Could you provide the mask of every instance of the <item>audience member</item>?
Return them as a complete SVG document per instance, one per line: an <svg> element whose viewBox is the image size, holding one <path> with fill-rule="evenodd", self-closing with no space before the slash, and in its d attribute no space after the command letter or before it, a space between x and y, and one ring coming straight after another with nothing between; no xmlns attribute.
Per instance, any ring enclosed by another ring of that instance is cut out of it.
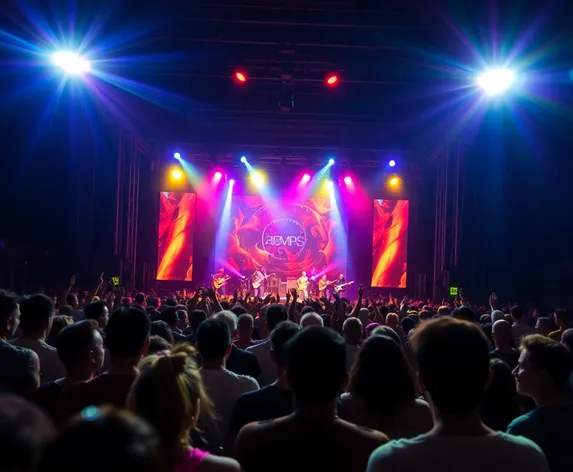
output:
<svg viewBox="0 0 573 472"><path fill-rule="evenodd" d="M140 363L140 374L132 387L128 401L130 408L153 427L159 436L161 457L163 462L164 470L187 472L206 470L215 472L240 471L238 463L231 459L211 455L197 448L191 447L189 441L190 433L196 426L199 415L211 416L212 405L202 385L201 375L195 362L194 349L187 345L173 346L173 351L147 357Z"/></svg>
<svg viewBox="0 0 573 472"><path fill-rule="evenodd" d="M73 317L67 316L55 316L53 319L51 328L47 337L46 342L51 346L57 349L57 339L60 332L67 326L74 323Z"/></svg>
<svg viewBox="0 0 573 472"><path fill-rule="evenodd" d="M108 322L109 318L109 310L105 302L101 301L96 301L87 305L84 310L85 314L85 319L89 319L93 320L97 323L100 333L104 332Z"/></svg>
<svg viewBox="0 0 573 472"><path fill-rule="evenodd" d="M519 347L521 339L524 336L535 333L535 329L524 321L524 316L522 307L516 305L511 308L510 311L511 318L513 322L512 325L513 338L514 342L514 347Z"/></svg>
<svg viewBox="0 0 573 472"><path fill-rule="evenodd" d="M312 326L317 326L324 327L324 322L321 316L314 312L315 311L310 311L303 315L300 321L301 328L304 328Z"/></svg>
<svg viewBox="0 0 573 472"><path fill-rule="evenodd" d="M546 456L552 472L573 471L573 455L570 450L573 440L573 405L570 401L568 386L572 370L572 358L567 348L558 342L539 335L531 335L522 338L521 351L518 367L513 371L517 382L517 389L520 394L530 397L535 401L536 408L511 422L507 429L509 433L529 438L541 447Z"/></svg>
<svg viewBox="0 0 573 472"><path fill-rule="evenodd" d="M283 321L273 329L270 337L271 349L270 356L276 366L277 374L277 381L258 390L241 395L236 403L230 423L230 435L236 436L242 427L249 423L277 418L291 414L294 407L292 393L285 378L285 347L288 341L297 334L301 327L291 321Z"/></svg>
<svg viewBox="0 0 573 472"><path fill-rule="evenodd" d="M105 343L109 356L109 369L88 382L73 385L61 392L58 404L57 420L60 422L79 412L85 407L93 405L97 406L110 405L121 407L125 406L127 396L132 384L138 373L137 365L146 352L149 345L150 327L150 319L140 308L123 306L112 313L107 325Z"/></svg>
<svg viewBox="0 0 573 472"><path fill-rule="evenodd" d="M345 320L342 327L342 333L345 340L347 355L347 371L349 373L360 351L360 345L362 341L363 333L363 327L361 322L358 318L350 317Z"/></svg>
<svg viewBox="0 0 573 472"><path fill-rule="evenodd" d="M419 386L430 398L434 414L434 427L430 432L411 439L400 439L383 446L373 453L368 464L368 472L397 471L404 472L424 470L453 470L495 472L505 472L509 470L548 471L547 463L540 449L530 440L493 431L481 422L478 407L490 378L489 355L489 344L486 336L476 324L447 317L443 317L425 323L418 328L412 339L413 350L417 359Z"/></svg>
<svg viewBox="0 0 573 472"><path fill-rule="evenodd" d="M21 335L15 339L8 342L13 345L30 349L36 353L40 360L41 383L50 382L65 376L65 369L58 356L56 348L48 344L45 339L47 335L50 331L55 310L52 299L42 294L36 294L22 300L20 304L20 327Z"/></svg>
<svg viewBox="0 0 573 472"><path fill-rule="evenodd" d="M343 338L335 332L327 328L312 326L300 331L288 342L286 350L286 377L295 397L295 412L289 416L264 422L250 423L240 430L236 445L236 456L245 472L276 470L292 471L303 466L309 470L350 471L364 471L370 453L378 446L387 442L387 437L381 433L351 424L335 416L338 392L346 387L348 377L346 371L346 348Z"/></svg>
<svg viewBox="0 0 573 472"><path fill-rule="evenodd" d="M519 357L519 351L513 348L514 336L512 326L506 320L499 320L494 323L492 327L492 339L496 348L490 352L490 356L504 361L509 367L511 371L517 366Z"/></svg>
<svg viewBox="0 0 573 472"><path fill-rule="evenodd" d="M125 472L129 471L146 472L166 472L162 466L159 440L155 432L146 422L126 411L91 406L86 408L60 431L54 442L49 445L39 467L38 472L97 472ZM121 310L130 310L128 306ZM140 310L139 308L131 308L131 310Z"/></svg>
<svg viewBox="0 0 573 472"><path fill-rule="evenodd" d="M273 383L276 379L276 368L270 357L271 346L270 342L270 338L266 338L265 340L249 348L248 351L253 353L256 357L261 370L261 374L257 378L260 385L265 386ZM269 335L279 323L288 319L288 315L286 307L280 304L272 304L265 309L266 321L266 325Z"/></svg>
<svg viewBox="0 0 573 472"><path fill-rule="evenodd" d="M0 291L0 394L15 394L28 398L32 396L40 384L40 361L38 356L33 350L9 344L7 340L13 336L20 324L20 308L15 296L5 291Z"/></svg>
<svg viewBox="0 0 573 472"><path fill-rule="evenodd" d="M208 431L208 440L212 452L226 451L231 445L227 443L230 423L233 410L238 399L244 393L258 389L259 385L254 378L237 374L226 369L226 359L232 348L231 333L227 324L222 319L214 317L204 321L199 327L197 335L197 345L201 360L201 377L206 390L214 406L214 420L206 422L205 426Z"/></svg>
<svg viewBox="0 0 573 472"><path fill-rule="evenodd" d="M36 472L38 464L46 446L54 434L53 426L40 410L20 397L9 395L0 395L0 470L8 472Z"/></svg>
<svg viewBox="0 0 573 472"><path fill-rule="evenodd" d="M339 414L344 419L382 432L392 439L413 437L431 430L433 423L431 410L427 402L417 398L416 386L413 374L402 349L392 338L376 335L366 341L351 372L350 382L346 393L342 394L339 406Z"/></svg>
<svg viewBox="0 0 573 472"><path fill-rule="evenodd" d="M557 309L554 314L555 323L558 328L557 330L550 333L549 338L556 341L560 341L562 333L567 329L571 327L572 319L571 312L567 309Z"/></svg>

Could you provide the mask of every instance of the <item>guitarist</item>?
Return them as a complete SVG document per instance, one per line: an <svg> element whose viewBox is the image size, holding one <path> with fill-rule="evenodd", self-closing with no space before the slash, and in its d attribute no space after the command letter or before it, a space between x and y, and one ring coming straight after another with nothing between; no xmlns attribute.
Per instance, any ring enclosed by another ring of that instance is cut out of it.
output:
<svg viewBox="0 0 573 472"><path fill-rule="evenodd" d="M333 282L328 280L326 275L323 275L319 281L318 285L319 293L319 298L325 298L329 300L330 300L332 293L332 291L328 288L330 284L334 283Z"/></svg>
<svg viewBox="0 0 573 472"><path fill-rule="evenodd" d="M265 298L264 291L264 281L266 277L263 270L258 267L252 277L252 281L253 293L254 296L260 298Z"/></svg>
<svg viewBox="0 0 573 472"><path fill-rule="evenodd" d="M218 295L227 295L227 283L230 277L225 274L224 268L221 268L217 273L213 275L213 283L215 290Z"/></svg>
<svg viewBox="0 0 573 472"><path fill-rule="evenodd" d="M335 283L333 291L336 295L345 291L345 286L342 285L346 283L346 280L344 276L345 275L341 273Z"/></svg>
<svg viewBox="0 0 573 472"><path fill-rule="evenodd" d="M302 300L306 300L307 299L309 294L308 291L309 284L309 280L305 271L302 271L301 277L297 280L297 291Z"/></svg>

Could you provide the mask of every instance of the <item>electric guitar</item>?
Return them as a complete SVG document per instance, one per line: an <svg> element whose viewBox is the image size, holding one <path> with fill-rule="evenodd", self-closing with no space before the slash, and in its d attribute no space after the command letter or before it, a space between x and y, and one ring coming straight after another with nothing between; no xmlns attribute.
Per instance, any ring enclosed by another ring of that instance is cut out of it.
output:
<svg viewBox="0 0 573 472"><path fill-rule="evenodd" d="M307 289L310 283L307 279L306 283L299 280L297 282L297 291L300 292L305 292Z"/></svg>
<svg viewBox="0 0 573 472"><path fill-rule="evenodd" d="M213 280L213 284L215 289L218 289L225 285L231 277L232 276L225 276L223 277L214 277Z"/></svg>
<svg viewBox="0 0 573 472"><path fill-rule="evenodd" d="M319 291L323 292L322 291L326 290L327 287L337 281L327 281L325 282L319 281L318 285Z"/></svg>
<svg viewBox="0 0 573 472"><path fill-rule="evenodd" d="M345 287L354 283L354 281L350 281L348 282L347 282L337 285L334 286L333 291L336 295L337 294L342 291L343 291L344 287Z"/></svg>
<svg viewBox="0 0 573 472"><path fill-rule="evenodd" d="M259 288L266 279L275 274L267 274L269 275L265 275L257 280L252 282L252 288L257 289Z"/></svg>

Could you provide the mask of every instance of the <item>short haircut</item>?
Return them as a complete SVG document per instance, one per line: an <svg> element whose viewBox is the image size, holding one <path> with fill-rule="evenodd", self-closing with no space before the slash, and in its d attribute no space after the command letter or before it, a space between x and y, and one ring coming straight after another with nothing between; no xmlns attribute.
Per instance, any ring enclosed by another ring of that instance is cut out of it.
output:
<svg viewBox="0 0 573 472"><path fill-rule="evenodd" d="M313 406L326 405L334 399L342 387L346 376L346 347L343 338L333 330L317 326L312 326L300 331L286 345L286 370L295 398L301 403Z"/></svg>
<svg viewBox="0 0 573 472"><path fill-rule="evenodd" d="M452 317L456 319L463 320L471 322L473 322L477 319L472 309L466 306L461 306L456 308L455 308L452 313Z"/></svg>
<svg viewBox="0 0 573 472"><path fill-rule="evenodd" d="M235 305L229 310L232 312L238 317L242 315L243 314L247 314L248 312L243 306L239 305Z"/></svg>
<svg viewBox="0 0 573 472"><path fill-rule="evenodd" d="M288 341L296 335L301 330L300 326L293 322L289 321L283 321L277 325L270 335L270 341L271 349L274 353L275 358L278 365L284 368L286 363L285 347Z"/></svg>
<svg viewBox="0 0 573 472"><path fill-rule="evenodd" d="M98 331L98 323L94 320L90 319L77 322L64 327L57 337L57 350L58 356L67 370L73 367L78 361L82 360L82 355L93 343L95 337L94 333Z"/></svg>
<svg viewBox="0 0 573 472"><path fill-rule="evenodd" d="M561 342L563 344L569 349L572 354L573 352L573 329L571 329L573 328L567 329L562 333Z"/></svg>
<svg viewBox="0 0 573 472"><path fill-rule="evenodd" d="M49 445L40 463L38 472L76 472L80 463L82 472L100 472L104 470L111 470L147 472L157 472L163 469L160 451L160 442L154 430L143 420L128 411L90 406L63 428L54 442ZM94 443L102 446L97 454L92 454ZM89 461L84 459L89 456Z"/></svg>
<svg viewBox="0 0 573 472"><path fill-rule="evenodd" d="M107 324L105 341L111 356L123 358L134 357L140 355L150 335L150 331L151 323L146 313L140 307L126 307L124 306L113 312Z"/></svg>
<svg viewBox="0 0 573 472"><path fill-rule="evenodd" d="M231 333L228 324L221 319L214 317L206 320L200 324L197 333L197 348L202 358L206 360L213 360L222 359L225 355L231 343Z"/></svg>
<svg viewBox="0 0 573 472"><path fill-rule="evenodd" d="M162 311L160 315L161 320L167 323L171 328L176 326L179 318L178 317L177 311L175 307L169 306Z"/></svg>
<svg viewBox="0 0 573 472"><path fill-rule="evenodd" d="M171 348L171 344L162 337L157 335L151 335L149 339L149 347L147 352L147 356L157 354L163 351L167 351Z"/></svg>
<svg viewBox="0 0 573 472"><path fill-rule="evenodd" d="M402 343L400 338L398 334L393 329L388 326L384 325L378 327L372 331L371 336L379 335L380 336L385 336L393 340L396 344L402 348Z"/></svg>
<svg viewBox="0 0 573 472"><path fill-rule="evenodd" d="M237 329L237 316L232 312L228 310L224 310L214 315L214 318L219 319L226 323L232 335Z"/></svg>
<svg viewBox="0 0 573 472"><path fill-rule="evenodd" d="M516 305L510 308L510 314L514 319L518 319L519 320L523 318L523 310L520 306Z"/></svg>
<svg viewBox="0 0 573 472"><path fill-rule="evenodd" d="M53 315L55 310L53 300L43 294L36 294L21 300L20 305L21 316L20 321L20 327L23 332L37 332L43 329Z"/></svg>
<svg viewBox="0 0 573 472"><path fill-rule="evenodd" d="M272 304L267 307L266 312L266 322L268 327L271 332L279 323L288 319L288 314L287 310L285 306L281 304Z"/></svg>
<svg viewBox="0 0 573 472"><path fill-rule="evenodd" d="M18 304L17 299L15 294L2 290L0 292L0 320L4 321L14 316L18 308Z"/></svg>
<svg viewBox="0 0 573 472"><path fill-rule="evenodd" d="M565 308L560 308L555 310L555 318L560 321L566 324L567 323L571 322L572 316L570 310L569 310Z"/></svg>
<svg viewBox="0 0 573 472"><path fill-rule="evenodd" d="M251 329L254 327L254 321L253 316L247 313L243 313L238 317L237 324L238 329L244 328Z"/></svg>
<svg viewBox="0 0 573 472"><path fill-rule="evenodd" d="M553 383L557 387L562 388L567 387L573 367L573 361L569 350L563 344L538 334L534 334L523 337L521 341L521 349L526 351L530 354L531 362L540 369L547 371Z"/></svg>
<svg viewBox="0 0 573 472"><path fill-rule="evenodd" d="M72 293L68 293L65 298L65 300L66 304L71 306L76 302L78 298L76 294Z"/></svg>
<svg viewBox="0 0 573 472"><path fill-rule="evenodd" d="M86 319L99 320L104 313L106 307L106 303L102 301L97 301L88 304L85 308L84 311Z"/></svg>
<svg viewBox="0 0 573 472"><path fill-rule="evenodd" d="M150 333L151 336L159 336L163 338L167 342L170 344L174 344L174 338L173 333L170 326L164 321L159 320L151 322Z"/></svg>
<svg viewBox="0 0 573 472"><path fill-rule="evenodd" d="M31 403L27 402L21 397L9 395L0 395L0 441L2 453L2 470L11 471L35 471L46 445L52 438L54 431L50 422L39 408Z"/></svg>
<svg viewBox="0 0 573 472"><path fill-rule="evenodd" d="M468 413L476 409L484 393L489 377L489 354L490 348L488 340L479 326L473 323L448 317L442 317L422 324L415 332L411 339L411 343L415 354L420 378L431 397L433 402L440 411L447 414L461 414Z"/></svg>
<svg viewBox="0 0 573 472"><path fill-rule="evenodd" d="M195 330L201 323L207 319L207 315L204 310L196 309L189 314L189 322L191 327Z"/></svg>
<svg viewBox="0 0 573 472"><path fill-rule="evenodd" d="M301 327L318 326L324 327L324 322L321 316L316 313L317 312L312 311L308 312L301 317L300 323Z"/></svg>
<svg viewBox="0 0 573 472"><path fill-rule="evenodd" d="M144 293L139 293L134 297L135 302L141 305L142 304L146 301L146 298Z"/></svg>

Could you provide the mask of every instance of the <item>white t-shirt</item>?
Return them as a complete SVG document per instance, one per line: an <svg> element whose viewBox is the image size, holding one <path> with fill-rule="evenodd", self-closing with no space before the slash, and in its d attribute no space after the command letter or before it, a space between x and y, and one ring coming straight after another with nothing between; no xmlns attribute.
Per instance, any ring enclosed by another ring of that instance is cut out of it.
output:
<svg viewBox="0 0 573 472"><path fill-rule="evenodd" d="M358 355L360 350L360 345L346 344L347 359L346 364L346 368L347 372L349 372L354 364L355 361Z"/></svg>
<svg viewBox="0 0 573 472"><path fill-rule="evenodd" d="M548 464L540 448L534 443L528 439L499 432L487 436L475 437L441 436L424 434L412 439L404 439L392 441L380 447L371 454L366 472L433 472L511 472L516 471L539 472L549 472Z"/></svg>
<svg viewBox="0 0 573 472"><path fill-rule="evenodd" d="M57 349L51 346L41 339L16 338L8 342L14 346L18 346L32 350L38 355L40 362L40 370L41 374L40 383L42 384L62 378L66 376L66 370L57 353Z"/></svg>
<svg viewBox="0 0 573 472"><path fill-rule="evenodd" d="M517 348L519 348L521 339L526 335L535 334L535 328L522 322L515 322L512 326L512 330L515 346Z"/></svg>
<svg viewBox="0 0 573 472"><path fill-rule="evenodd" d="M258 382L261 387L269 385L274 382L277 378L276 366L273 362L270 356L271 349L270 338L260 343L252 346L247 349L247 350L253 353L256 357L261 370L261 373L258 379Z"/></svg>
<svg viewBox="0 0 573 472"><path fill-rule="evenodd" d="M237 374L225 369L201 369L201 375L203 383L207 393L213 404L217 420L216 425L218 441L221 446L225 445L229 429L229 425L235 404L241 395L248 392L259 389L259 385L255 379L251 377Z"/></svg>

